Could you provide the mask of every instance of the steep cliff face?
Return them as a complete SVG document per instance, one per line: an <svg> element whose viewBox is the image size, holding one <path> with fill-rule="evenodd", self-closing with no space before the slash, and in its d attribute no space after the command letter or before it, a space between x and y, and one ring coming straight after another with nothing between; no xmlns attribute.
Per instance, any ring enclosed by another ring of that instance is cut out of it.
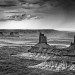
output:
<svg viewBox="0 0 75 75"><path fill-rule="evenodd" d="M47 38L48 37L44 36L44 34L40 33L39 38L39 43L46 43L47 45Z"/></svg>
<svg viewBox="0 0 75 75"><path fill-rule="evenodd" d="M70 46L63 50L67 51L67 55L72 56L70 57L75 57L75 35L74 38L74 42L71 42Z"/></svg>
<svg viewBox="0 0 75 75"><path fill-rule="evenodd" d="M75 35L74 38L74 42L72 43L71 41L71 46L75 46Z"/></svg>
<svg viewBox="0 0 75 75"><path fill-rule="evenodd" d="M51 49L51 47L48 43L47 45L47 37L43 35L45 34L40 33L39 36L39 42L29 50L28 51L33 53L37 53L35 52L40 53L44 53Z"/></svg>

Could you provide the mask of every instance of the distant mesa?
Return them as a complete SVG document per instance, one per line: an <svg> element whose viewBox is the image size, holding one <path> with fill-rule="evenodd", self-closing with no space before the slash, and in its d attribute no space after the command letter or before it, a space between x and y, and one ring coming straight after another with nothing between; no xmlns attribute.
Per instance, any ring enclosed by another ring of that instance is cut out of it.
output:
<svg viewBox="0 0 75 75"><path fill-rule="evenodd" d="M39 53L44 53L48 51L50 51L51 47L48 43L47 45L47 38L48 37L44 36L44 34L40 33L39 36L39 41L35 46L31 46L33 47L27 51L29 52L36 53L34 52L38 53L41 52Z"/></svg>
<svg viewBox="0 0 75 75"><path fill-rule="evenodd" d="M13 37L19 36L19 33L17 32L10 32L10 36Z"/></svg>
<svg viewBox="0 0 75 75"><path fill-rule="evenodd" d="M0 32L0 37L18 37L19 35L19 33L18 32L14 32L10 31L12 32L8 31L2 31L4 32Z"/></svg>

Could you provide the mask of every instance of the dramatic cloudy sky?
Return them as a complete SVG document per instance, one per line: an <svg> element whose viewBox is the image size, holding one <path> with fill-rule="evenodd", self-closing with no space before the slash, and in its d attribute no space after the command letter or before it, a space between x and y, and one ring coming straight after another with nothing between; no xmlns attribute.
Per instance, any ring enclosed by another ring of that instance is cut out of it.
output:
<svg viewBox="0 0 75 75"><path fill-rule="evenodd" d="M75 0L0 0L0 29L49 29L64 30L68 30L72 31L74 30L75 32Z"/></svg>

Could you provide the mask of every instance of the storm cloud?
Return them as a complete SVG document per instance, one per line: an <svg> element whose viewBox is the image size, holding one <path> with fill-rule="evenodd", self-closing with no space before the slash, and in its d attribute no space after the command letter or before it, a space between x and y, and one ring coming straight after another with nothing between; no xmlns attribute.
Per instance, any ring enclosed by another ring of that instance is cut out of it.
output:
<svg viewBox="0 0 75 75"><path fill-rule="evenodd" d="M19 2L16 0L0 0L0 7L8 7L13 6L17 6Z"/></svg>
<svg viewBox="0 0 75 75"><path fill-rule="evenodd" d="M51 14L49 15L54 14L58 14L56 15L61 14L61 16L63 12L65 16L70 17L68 16L73 17L74 17L75 13L75 0L0 0L0 10L3 11L4 15L5 14L2 19L5 19L6 17L7 15L7 20L8 20L12 19L10 17L16 16L16 14L19 16L15 18L18 18L20 16L20 17L24 17L20 15L22 14L23 13L27 15L31 14L29 15L34 16L35 14L35 18L38 13L38 17L40 15L41 16L43 16L39 14L41 13L42 14ZM9 15L7 14L6 13L7 10L9 13L10 14L10 9L12 13L13 12L14 13L13 16L11 12L11 15ZM25 18L19 18L22 19L26 19L26 15ZM18 13L21 12L23 12L19 15ZM62 11L62 12L59 11L63 10ZM16 20L14 19L13 19L11 20ZM5 18L4 17L5 15Z"/></svg>
<svg viewBox="0 0 75 75"><path fill-rule="evenodd" d="M34 19L33 23L34 21L37 20L36 24L35 25L35 27L36 29L36 25L37 25L37 28L44 27L45 29L45 27L49 28L49 26L53 28L54 27L58 27L62 28L62 25L65 29L65 25L67 28L67 24L68 25L70 29L70 27L74 25L75 24L71 24L74 23L75 19L75 0L0 0L0 22L16 21L17 21L17 25L20 20L20 24L22 22L24 25L24 22L28 22L30 23L25 23L29 25L30 24L31 26L30 22L31 22L32 24L32 21L30 20ZM69 26L68 23L69 23L71 25ZM46 26L44 25L45 23L46 25ZM29 27L30 27L30 26L26 26ZM38 26L37 24L39 24ZM74 28L73 26L72 28ZM29 21L26 21L27 20ZM34 26L33 24L32 25Z"/></svg>

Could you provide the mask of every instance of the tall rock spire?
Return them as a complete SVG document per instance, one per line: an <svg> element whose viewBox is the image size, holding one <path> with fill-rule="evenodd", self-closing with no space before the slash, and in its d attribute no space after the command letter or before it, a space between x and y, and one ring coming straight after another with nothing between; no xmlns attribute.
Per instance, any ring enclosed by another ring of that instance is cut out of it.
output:
<svg viewBox="0 0 75 75"><path fill-rule="evenodd" d="M48 37L44 36L44 34L40 33L39 36L39 43L46 43L47 45L47 38Z"/></svg>
<svg viewBox="0 0 75 75"><path fill-rule="evenodd" d="M74 37L74 42L72 43L71 41L71 46L74 45L75 45L75 35Z"/></svg>
<svg viewBox="0 0 75 75"><path fill-rule="evenodd" d="M50 50L51 50L51 46L48 44L47 43L47 37L45 36L43 35L45 34L39 33L39 42L34 46L30 49L27 51L30 52L35 53L33 52L39 53L37 52L41 53L39 52L44 53L45 53Z"/></svg>
<svg viewBox="0 0 75 75"><path fill-rule="evenodd" d="M75 44L75 35L74 37L74 46Z"/></svg>

